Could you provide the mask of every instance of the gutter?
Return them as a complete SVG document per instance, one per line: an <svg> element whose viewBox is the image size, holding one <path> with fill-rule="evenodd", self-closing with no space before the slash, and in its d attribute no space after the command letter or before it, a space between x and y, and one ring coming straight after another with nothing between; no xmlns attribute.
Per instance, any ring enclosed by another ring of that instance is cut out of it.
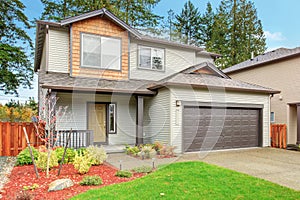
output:
<svg viewBox="0 0 300 200"><path fill-rule="evenodd" d="M47 89L51 89L61 91L68 91L75 92L73 91L90 92L109 93L114 93L127 94L131 94L148 95L156 95L157 93L157 91L153 91L149 90L150 91L128 90L110 89L99 88L99 89L89 87L63 86L47 85L43 85L40 87Z"/></svg>

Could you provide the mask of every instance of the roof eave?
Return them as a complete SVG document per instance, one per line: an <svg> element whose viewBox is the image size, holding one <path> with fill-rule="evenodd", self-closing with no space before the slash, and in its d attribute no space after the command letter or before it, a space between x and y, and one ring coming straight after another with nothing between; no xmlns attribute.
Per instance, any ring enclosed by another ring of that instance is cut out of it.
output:
<svg viewBox="0 0 300 200"><path fill-rule="evenodd" d="M175 83L170 82L166 82L166 83L159 84L148 87L147 89L152 90L157 90L164 87L171 86L189 86L193 88L204 88L215 89L219 89L229 91L238 91L251 92L267 94L276 94L280 93L280 91L274 90L265 90L242 88L227 87L217 86L203 85L193 84Z"/></svg>
<svg viewBox="0 0 300 200"><path fill-rule="evenodd" d="M141 37L136 39L147 42L154 42L156 43L165 45L174 46L187 49L191 49L197 51L203 51L203 48L190 45L187 45L183 44L170 41L163 39L154 38L150 38L146 36L141 36Z"/></svg>
<svg viewBox="0 0 300 200"><path fill-rule="evenodd" d="M210 56L214 58L218 58L223 56L222 55L217 53L205 51L204 50L202 51L197 52L197 54L202 55L206 55Z"/></svg>
<svg viewBox="0 0 300 200"><path fill-rule="evenodd" d="M131 94L148 95L155 95L158 93L155 91L150 91L152 90L147 91L137 90L126 90L110 89L86 87L70 86L51 85L44 84L40 87L47 89L51 89L61 91L70 91L87 92L91 92L108 93L112 93L127 94Z"/></svg>

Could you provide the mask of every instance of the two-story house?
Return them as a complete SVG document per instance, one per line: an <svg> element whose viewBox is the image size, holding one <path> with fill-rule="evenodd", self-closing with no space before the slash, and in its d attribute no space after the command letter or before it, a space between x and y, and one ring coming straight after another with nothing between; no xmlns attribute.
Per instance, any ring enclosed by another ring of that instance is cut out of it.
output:
<svg viewBox="0 0 300 200"><path fill-rule="evenodd" d="M178 153L189 151L238 148L264 146L269 146L269 95L278 92L268 88L233 80L213 65L216 54L207 52L201 48L146 36L129 26L104 8L57 22L37 21L35 63L35 70L38 74L39 80L39 98L42 99L46 92L59 99L56 106L69 106L67 115L59 119L56 126L56 130L93 130L92 140L93 144L130 144L151 143L155 141L159 141L175 146Z"/></svg>

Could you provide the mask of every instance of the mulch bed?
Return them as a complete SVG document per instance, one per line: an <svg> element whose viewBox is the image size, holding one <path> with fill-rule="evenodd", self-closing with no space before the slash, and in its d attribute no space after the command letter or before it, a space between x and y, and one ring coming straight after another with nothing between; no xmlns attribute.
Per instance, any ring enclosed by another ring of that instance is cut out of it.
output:
<svg viewBox="0 0 300 200"><path fill-rule="evenodd" d="M98 188L113 184L130 181L140 177L144 176L144 174L135 174L130 178L123 178L115 176L117 169L105 163L105 164L98 166L92 166L87 174L83 175L78 174L77 172L71 164L67 164L63 165L60 177L57 176L58 168L51 169L49 178L46 178L46 172L39 171L40 178L37 179L34 172L33 165L23 166L16 166L12 171L10 177L9 175L10 180L4 187L2 190L3 199L15 199L23 190L23 186L31 186L36 183L40 186L32 191L25 191L30 193L33 199L67 199L78 194L94 188ZM74 186L65 189L60 191L48 192L48 186L52 181L64 178L70 178L74 182ZM98 175L103 179L103 184L99 186L83 186L79 185L79 183L85 175Z"/></svg>

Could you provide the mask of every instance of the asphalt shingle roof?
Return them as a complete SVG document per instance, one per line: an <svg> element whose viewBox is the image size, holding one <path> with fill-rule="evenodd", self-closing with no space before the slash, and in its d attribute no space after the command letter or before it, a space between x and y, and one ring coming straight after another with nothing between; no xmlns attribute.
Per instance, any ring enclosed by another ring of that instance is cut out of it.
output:
<svg viewBox="0 0 300 200"><path fill-rule="evenodd" d="M113 80L101 79L85 77L71 77L66 73L61 73L49 72L47 73L39 71L39 76L40 82L43 88L48 88L62 90L88 91L101 92L127 93L142 94L147 94L152 95L157 93L146 88L153 82L143 80Z"/></svg>
<svg viewBox="0 0 300 200"><path fill-rule="evenodd" d="M159 81L152 81L132 79L128 80L112 80L83 77L72 77L66 73L44 72L40 71L39 76L40 82L43 88L49 88L58 90L75 91L103 92L114 93L128 93L146 95L155 95L157 89L171 85L178 86L187 86L214 89L221 89L239 91L244 91L264 93L278 93L279 91L249 83L231 79L220 71L220 73L216 73L216 75L193 73L193 70L197 70L197 66L199 68L208 67L215 70L219 70L212 66L214 64L205 62L198 65L192 66L182 71L172 75Z"/></svg>
<svg viewBox="0 0 300 200"><path fill-rule="evenodd" d="M298 48L289 49L285 48L281 48L271 51L265 53L257 56L252 59L250 59L223 70L224 73L231 73L237 71L246 69L257 66L257 65L266 64L270 62L271 62L282 59L292 56L300 54L300 47L296 47Z"/></svg>
<svg viewBox="0 0 300 200"><path fill-rule="evenodd" d="M192 74L180 73L162 82L158 83L155 84L148 88L153 89L157 89L161 87L174 85L178 85L196 87L212 89L236 90L239 91L250 91L262 93L278 93L279 91L274 90L270 88L264 87L257 85L244 82L236 80L225 78L220 77L212 75L200 74Z"/></svg>

